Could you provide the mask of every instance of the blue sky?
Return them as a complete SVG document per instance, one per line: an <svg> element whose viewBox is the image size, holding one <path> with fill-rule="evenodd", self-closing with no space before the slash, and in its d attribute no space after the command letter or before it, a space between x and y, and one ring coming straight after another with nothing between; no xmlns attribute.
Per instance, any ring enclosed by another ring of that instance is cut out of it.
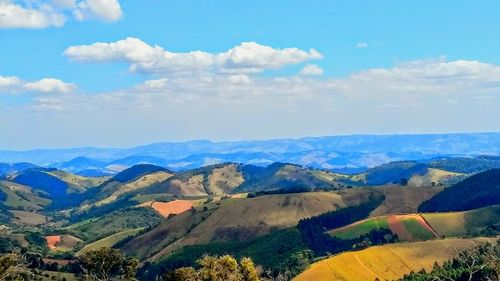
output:
<svg viewBox="0 0 500 281"><path fill-rule="evenodd" d="M499 118L500 52L500 1L243 1L77 0L31 1L0 0L0 112L1 148L23 149L41 147L96 146L122 146L166 140L207 139L215 140L290 137L359 133L377 133L499 131L500 125L492 120ZM203 58L193 55L192 51L202 51ZM242 42L255 42L241 49ZM241 60L240 50L245 49L245 59ZM97 41L107 44L96 48ZM233 57L227 50L235 50Z"/></svg>

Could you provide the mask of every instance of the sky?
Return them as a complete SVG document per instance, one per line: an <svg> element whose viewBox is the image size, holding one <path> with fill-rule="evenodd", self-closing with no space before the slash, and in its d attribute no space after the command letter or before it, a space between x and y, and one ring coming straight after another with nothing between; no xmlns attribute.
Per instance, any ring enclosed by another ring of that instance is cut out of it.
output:
<svg viewBox="0 0 500 281"><path fill-rule="evenodd" d="M218 0L211 1L189 0L0 0L0 149L23 149L87 146L122 147L155 142L198 139L223 140L260 139L352 134L435 133L500 131L500 1L398 1L334 1L258 0L250 1Z"/></svg>

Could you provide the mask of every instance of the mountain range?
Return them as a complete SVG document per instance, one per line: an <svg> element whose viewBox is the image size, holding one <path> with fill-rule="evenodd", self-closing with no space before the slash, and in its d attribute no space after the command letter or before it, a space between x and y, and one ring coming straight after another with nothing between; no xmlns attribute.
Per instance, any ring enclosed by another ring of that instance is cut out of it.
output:
<svg viewBox="0 0 500 281"><path fill-rule="evenodd" d="M295 139L282 139L215 142L204 140L177 142L164 142L128 148L101 148L91 147L56 149L41 149L25 151L0 150L0 162L12 163L27 162L46 167L51 167L87 176L111 175L137 164L152 164L165 167L177 171L187 170L220 163L229 162L266 166L275 162L283 162L347 173L357 173L382 164L400 160L418 160L447 157L490 155L500 155L500 133L465 133L461 134L418 134L396 135L357 135L314 137Z"/></svg>

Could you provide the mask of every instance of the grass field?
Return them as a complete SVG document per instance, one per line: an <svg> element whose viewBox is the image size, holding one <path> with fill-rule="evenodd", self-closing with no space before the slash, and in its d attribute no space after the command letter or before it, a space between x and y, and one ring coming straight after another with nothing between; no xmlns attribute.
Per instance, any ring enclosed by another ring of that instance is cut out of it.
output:
<svg viewBox="0 0 500 281"><path fill-rule="evenodd" d="M16 220L14 221L20 224L29 225L39 225L43 224L47 222L47 218L45 216L32 212L13 210L8 211L11 212L14 216Z"/></svg>
<svg viewBox="0 0 500 281"><path fill-rule="evenodd" d="M459 237L471 235L479 235L486 227L500 224L500 206L493 206L469 211L461 212L433 213L426 213L422 215L428 223L440 236L453 237Z"/></svg>
<svg viewBox="0 0 500 281"><path fill-rule="evenodd" d="M104 247L112 247L117 243L128 237L133 236L140 232L140 231L144 229L145 228L138 228L136 229L126 230L109 236L84 246L83 248L76 253L77 256L86 253L86 252Z"/></svg>
<svg viewBox="0 0 500 281"><path fill-rule="evenodd" d="M164 202L169 201L173 199L173 196L165 193L159 193L155 194L151 194L137 195L131 198L131 200L138 202L138 204L141 204L151 202L149 203L157 201L158 202Z"/></svg>
<svg viewBox="0 0 500 281"><path fill-rule="evenodd" d="M274 195L262 196L254 198L226 199L197 207L196 213L187 212L177 215L149 232L134 239L125 245L124 250L129 254L136 254L142 257L147 257L156 252L154 258L158 258L184 246L202 244L221 241L239 241L254 238L268 233L273 230L295 226L300 219L317 215L349 205L355 205L362 201L367 199L371 191L353 189L341 193L331 192L320 192Z"/></svg>
<svg viewBox="0 0 500 281"><path fill-rule="evenodd" d="M417 213L419 205L424 201L429 199L443 189L442 187L412 187L408 186L404 187L400 186L384 186L382 187L378 187L379 190L383 191L385 195L385 199L384 203L373 211L370 215L371 217L375 217L388 214L406 214Z"/></svg>
<svg viewBox="0 0 500 281"><path fill-rule="evenodd" d="M352 224L341 228L328 231L329 235L342 239L353 239L368 233L373 230L377 230L383 228L392 230L391 232L398 235L400 241L421 241L436 238L438 237L431 228L419 214L408 214L406 215L391 215L372 218L358 222Z"/></svg>
<svg viewBox="0 0 500 281"><path fill-rule="evenodd" d="M368 233L372 230L375 230L383 228L388 229L389 225L386 217L379 217L375 218L361 221L348 226L333 230L329 232L332 236L342 239L353 239L361 236Z"/></svg>
<svg viewBox="0 0 500 281"><path fill-rule="evenodd" d="M8 207L15 208L22 208L28 210L38 210L51 203L51 200L38 196L31 191L31 188L18 184L12 182L4 181L0 181L0 191L6 194L7 198L3 204Z"/></svg>
<svg viewBox="0 0 500 281"><path fill-rule="evenodd" d="M112 182L103 188L103 191L110 189L114 190L111 195L97 202L96 205L101 205L110 203L116 200L122 195L126 193L144 188L163 181L171 177L173 174L161 171L159 172L151 173L143 176L134 181L129 183L123 184L116 182Z"/></svg>
<svg viewBox="0 0 500 281"><path fill-rule="evenodd" d="M473 247L479 243L490 241L494 241L494 239L480 238L472 239L455 239L433 240L422 242L399 243L372 247L364 250L345 253L323 260L313 264L303 273L292 280L297 281L334 281L341 280L372 281L378 278L381 280L393 280L398 279L412 271L417 271L424 269L427 271L431 270L435 262L442 263L462 251Z"/></svg>
<svg viewBox="0 0 500 281"><path fill-rule="evenodd" d="M408 182L408 186L423 187L427 187L432 185L432 183L436 184L441 183L446 184L450 182L453 182L462 177L466 175L464 174L451 172L443 170L433 168L429 168L427 172L423 175L415 175L410 178Z"/></svg>

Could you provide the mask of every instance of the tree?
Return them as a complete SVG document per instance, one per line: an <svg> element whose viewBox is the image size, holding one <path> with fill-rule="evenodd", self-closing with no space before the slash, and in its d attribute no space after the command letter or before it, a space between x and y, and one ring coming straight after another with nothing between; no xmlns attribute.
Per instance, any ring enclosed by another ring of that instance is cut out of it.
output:
<svg viewBox="0 0 500 281"><path fill-rule="evenodd" d="M0 258L0 280L5 280L5 279L9 274L9 269L17 263L18 258L16 254L8 254L1 257Z"/></svg>
<svg viewBox="0 0 500 281"><path fill-rule="evenodd" d="M93 280L102 281L106 281L118 276L123 275L126 280L135 280L136 269L139 262L135 259L126 259L120 250L103 247L97 250L91 250L79 257L78 262L86 275Z"/></svg>
<svg viewBox="0 0 500 281"><path fill-rule="evenodd" d="M242 280L245 281L257 281L259 280L258 275L258 273L252 260L253 259L247 258L249 257L245 257L240 261Z"/></svg>
<svg viewBox="0 0 500 281"><path fill-rule="evenodd" d="M236 259L228 255L222 256L205 256L197 261L200 268L198 271L191 267L187 267L179 268L166 274L165 279L168 281L259 281L259 275L252 260L249 258L242 258L239 264Z"/></svg>
<svg viewBox="0 0 500 281"><path fill-rule="evenodd" d="M199 274L200 280L207 281L237 281L242 280L239 270L237 261L232 257L228 255L226 255L219 257L206 256L198 261L201 267Z"/></svg>
<svg viewBox="0 0 500 281"><path fill-rule="evenodd" d="M125 260L124 265L123 267L125 280L130 281L135 280L135 276L137 271L137 267L140 261L134 258L130 258L130 259Z"/></svg>

